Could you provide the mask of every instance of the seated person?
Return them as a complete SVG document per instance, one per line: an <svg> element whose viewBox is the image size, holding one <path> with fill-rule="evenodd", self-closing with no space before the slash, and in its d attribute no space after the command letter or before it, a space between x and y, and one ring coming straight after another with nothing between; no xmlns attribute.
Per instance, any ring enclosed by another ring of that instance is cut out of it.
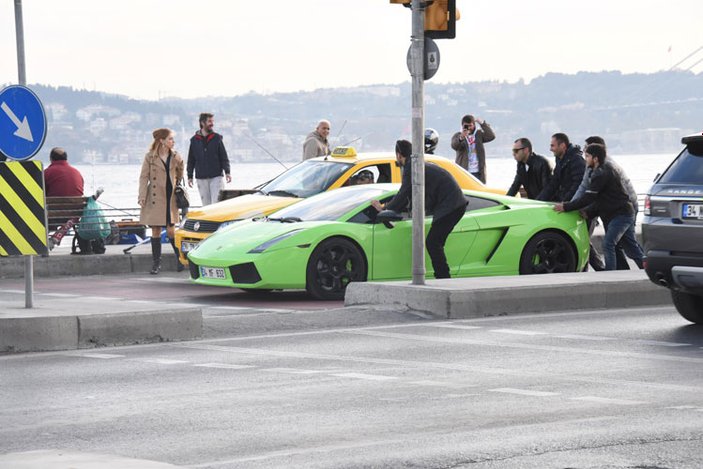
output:
<svg viewBox="0 0 703 469"><path fill-rule="evenodd" d="M67 154L64 149L56 147L51 150L50 155L51 164L44 170L45 190L46 197L82 197L84 189L84 181L82 176L79 171L68 163L67 158ZM76 217L72 217L59 227L55 233L50 237L48 246L50 250L60 243L65 234L80 220Z"/></svg>
<svg viewBox="0 0 703 469"><path fill-rule="evenodd" d="M350 179L351 185L370 184L374 184L374 176L372 172L368 170L362 170L357 174Z"/></svg>

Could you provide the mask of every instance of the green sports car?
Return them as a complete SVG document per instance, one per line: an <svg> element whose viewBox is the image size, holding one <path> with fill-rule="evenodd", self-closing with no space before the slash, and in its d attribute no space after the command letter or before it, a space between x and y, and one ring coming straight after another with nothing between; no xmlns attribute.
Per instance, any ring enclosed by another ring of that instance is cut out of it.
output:
<svg viewBox="0 0 703 469"><path fill-rule="evenodd" d="M246 290L305 289L316 299L342 299L349 282L360 281L411 279L412 220L405 214L400 214L395 221L380 220L377 212L371 205L372 200L388 201L399 190L399 184L369 184L349 187L322 193L276 212L268 217L237 222L218 231L189 253L190 273L194 282L205 285L234 287ZM468 203L465 216L455 227L444 246L452 277L528 274L581 271L588 259L589 240L586 225L578 213L556 213L550 203L464 190ZM432 275L431 262L426 254L427 277ZM431 213L425 228L429 230Z"/></svg>

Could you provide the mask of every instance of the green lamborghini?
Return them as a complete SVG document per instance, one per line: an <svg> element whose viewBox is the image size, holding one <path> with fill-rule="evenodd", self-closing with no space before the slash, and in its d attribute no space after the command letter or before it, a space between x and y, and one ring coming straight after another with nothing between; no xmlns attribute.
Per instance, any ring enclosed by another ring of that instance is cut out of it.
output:
<svg viewBox="0 0 703 469"><path fill-rule="evenodd" d="M399 184L370 184L349 187L322 193L280 210L267 217L241 221L221 229L188 254L191 278L199 284L240 288L244 290L305 289L316 299L343 299L347 284L356 281L411 279L412 222L408 214L380 215L371 205L372 200L388 201L398 191ZM556 213L549 203L473 191L464 191L468 202L466 213L449 236L445 249L452 277L529 274L581 271L588 259L589 239L585 221L576 213ZM432 277L431 262L426 254L427 276ZM425 227L429 230L432 215L428 213Z"/></svg>

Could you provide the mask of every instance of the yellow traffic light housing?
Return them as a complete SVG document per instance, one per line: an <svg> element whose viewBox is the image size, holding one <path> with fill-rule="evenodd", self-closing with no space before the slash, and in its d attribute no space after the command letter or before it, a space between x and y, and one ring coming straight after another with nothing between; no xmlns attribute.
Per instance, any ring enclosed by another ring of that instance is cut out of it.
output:
<svg viewBox="0 0 703 469"><path fill-rule="evenodd" d="M456 0L428 0L424 2L425 6L425 37L436 39L448 38L453 39L456 35L455 22L460 19L460 13L456 8ZM401 4L406 7L411 8L411 0L390 0L390 4Z"/></svg>
<svg viewBox="0 0 703 469"><path fill-rule="evenodd" d="M456 21L460 18L460 14L456 7L456 0L435 0L426 7L425 16L425 36L434 39L440 39L444 38L453 39L456 35Z"/></svg>

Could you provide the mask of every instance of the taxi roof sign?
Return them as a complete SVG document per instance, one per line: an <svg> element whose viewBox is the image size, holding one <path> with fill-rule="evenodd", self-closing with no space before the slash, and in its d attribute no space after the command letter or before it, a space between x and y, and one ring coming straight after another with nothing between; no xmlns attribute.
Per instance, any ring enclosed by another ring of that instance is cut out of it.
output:
<svg viewBox="0 0 703 469"><path fill-rule="evenodd" d="M332 152L331 156L338 157L356 157L357 153L354 147L348 146L336 146Z"/></svg>

